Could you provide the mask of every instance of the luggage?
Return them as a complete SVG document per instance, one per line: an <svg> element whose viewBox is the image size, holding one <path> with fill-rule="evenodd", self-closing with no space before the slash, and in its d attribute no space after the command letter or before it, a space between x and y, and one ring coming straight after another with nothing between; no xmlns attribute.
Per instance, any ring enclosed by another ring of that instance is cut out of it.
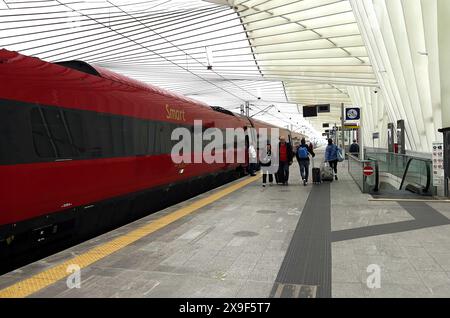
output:
<svg viewBox="0 0 450 318"><path fill-rule="evenodd" d="M333 182L333 170L331 166L330 166L328 162L324 163L321 169L321 178L323 182L326 181Z"/></svg>
<svg viewBox="0 0 450 318"><path fill-rule="evenodd" d="M321 184L322 181L321 176L321 172L320 168L313 168L312 171L312 175L313 183L316 184Z"/></svg>
<svg viewBox="0 0 450 318"><path fill-rule="evenodd" d="M283 170L282 172L281 166L280 166L277 173L275 175L276 183L279 184L283 184L288 181L286 179L285 181Z"/></svg>
<svg viewBox="0 0 450 318"><path fill-rule="evenodd" d="M320 184L322 183L321 174L321 169L319 168L315 168L314 163L314 158L312 161L312 176L313 184Z"/></svg>
<svg viewBox="0 0 450 318"><path fill-rule="evenodd" d="M280 168L275 174L275 178L276 184L281 184L282 182L281 183L280 172Z"/></svg>

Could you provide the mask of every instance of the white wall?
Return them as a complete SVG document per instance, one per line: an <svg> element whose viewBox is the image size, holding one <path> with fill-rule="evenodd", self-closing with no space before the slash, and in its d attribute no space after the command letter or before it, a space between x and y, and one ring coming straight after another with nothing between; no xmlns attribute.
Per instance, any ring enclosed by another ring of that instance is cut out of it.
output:
<svg viewBox="0 0 450 318"><path fill-rule="evenodd" d="M442 128L450 127L450 0L438 0L438 17L439 39L439 48L440 54L439 58L440 62L440 72L442 104L443 115L442 122Z"/></svg>
<svg viewBox="0 0 450 318"><path fill-rule="evenodd" d="M374 98L368 89L352 89L351 95L354 103L359 103L369 113L367 125L377 127L383 138L386 138L387 122L396 122L401 119L405 120L407 133L407 150L430 152L432 143L441 138L437 130L442 127L442 115L439 62L438 27L437 21L438 11L437 0L350 0L380 86L379 98ZM366 140L366 145L371 146L372 141L371 137ZM438 0L448 5L449 0ZM449 15L445 16L448 24Z"/></svg>

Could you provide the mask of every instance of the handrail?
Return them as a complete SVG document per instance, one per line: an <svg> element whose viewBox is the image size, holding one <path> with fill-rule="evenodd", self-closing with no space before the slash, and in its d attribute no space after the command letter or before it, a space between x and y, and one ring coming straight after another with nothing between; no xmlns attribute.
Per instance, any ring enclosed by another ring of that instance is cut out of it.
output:
<svg viewBox="0 0 450 318"><path fill-rule="evenodd" d="M404 157L411 158L419 160L431 161L431 154L426 153L412 152L404 154L400 153L386 151L382 151L386 149L376 148L366 148L365 152L370 154L374 154L393 155L397 157ZM418 156L418 154L423 154L423 157Z"/></svg>
<svg viewBox="0 0 450 318"><path fill-rule="evenodd" d="M429 165L427 163L429 163L429 160L419 158L415 157L413 157L408 160L408 161L405 169L400 187L399 191L400 190L402 190L404 183L405 183L407 174L409 171L410 166L413 160L421 161L426 163L427 174L427 182L426 186L424 190L425 193L428 193L431 185L431 169Z"/></svg>
<svg viewBox="0 0 450 318"><path fill-rule="evenodd" d="M375 192L379 192L380 179L379 168L379 164L377 159L372 158L368 157L369 160L371 160L371 162L375 162L375 187L373 191Z"/></svg>
<svg viewBox="0 0 450 318"><path fill-rule="evenodd" d="M432 154L430 153L413 151L409 150L406 151L406 154L402 154L393 152L389 152L388 149L383 148L379 148L365 147L365 152L367 153L386 154L390 154L398 156L404 156L412 158L423 159L427 159L431 160L432 156Z"/></svg>

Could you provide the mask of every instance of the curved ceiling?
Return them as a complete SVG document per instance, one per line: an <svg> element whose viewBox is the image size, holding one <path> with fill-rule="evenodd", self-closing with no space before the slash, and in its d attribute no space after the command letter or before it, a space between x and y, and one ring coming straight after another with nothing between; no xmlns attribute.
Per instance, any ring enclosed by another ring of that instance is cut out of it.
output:
<svg viewBox="0 0 450 318"><path fill-rule="evenodd" d="M437 27L435 22L437 14L436 0L382 0L372 1L350 0L133 0L0 0L0 47L52 61L79 59L214 105L237 111L247 102L252 116L320 138L323 130L322 123L340 123L340 104L355 105L368 109L362 123L368 128L365 133L367 140L371 131L381 131L381 140L385 140L385 124L406 118L408 130L408 148L415 150L425 150L436 136L432 122L441 119L439 69L438 58ZM332 104L332 111L311 120L302 118L302 105ZM414 115L421 114L422 119Z"/></svg>

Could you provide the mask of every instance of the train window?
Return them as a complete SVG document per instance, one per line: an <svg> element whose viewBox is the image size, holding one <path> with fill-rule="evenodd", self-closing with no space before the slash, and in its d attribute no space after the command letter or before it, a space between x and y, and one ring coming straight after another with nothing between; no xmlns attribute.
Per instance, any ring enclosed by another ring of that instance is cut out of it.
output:
<svg viewBox="0 0 450 318"><path fill-rule="evenodd" d="M148 122L147 128L148 130L148 154L155 154L156 132L155 130L156 128L156 124L153 122Z"/></svg>
<svg viewBox="0 0 450 318"><path fill-rule="evenodd" d="M162 154L162 135L164 131L164 127L163 127L162 123L155 123L154 126L155 126L154 131L155 131L154 148L154 153L155 155L159 155Z"/></svg>
<svg viewBox="0 0 450 318"><path fill-rule="evenodd" d="M136 134L135 138L137 147L136 148L136 154L139 155L144 155L148 153L148 123L147 121L139 120L135 120L136 129L135 130Z"/></svg>
<svg viewBox="0 0 450 318"><path fill-rule="evenodd" d="M96 113L90 112L82 112L81 114L82 118L85 128L84 132L86 148L85 151L85 157L90 158L96 158L100 157L101 153L101 147L99 144L97 133L96 124L96 117L97 117Z"/></svg>
<svg viewBox="0 0 450 318"><path fill-rule="evenodd" d="M47 109L43 108L44 121L48 128L52 141L56 148L58 158L71 158L75 155L67 128L64 122L63 116L63 112L57 109Z"/></svg>
<svg viewBox="0 0 450 318"><path fill-rule="evenodd" d="M171 124L167 124L167 132L166 136L167 144L165 153L170 154L173 148L173 147L177 142L176 140L172 140L172 132L176 129L180 127L178 124L169 123Z"/></svg>
<svg viewBox="0 0 450 318"><path fill-rule="evenodd" d="M162 147L162 149L164 152L164 154L170 154L170 153L172 150L172 144L173 146L172 139L172 132L177 126L173 124L167 123L165 123L163 124L164 128L164 132L163 139L164 147Z"/></svg>
<svg viewBox="0 0 450 318"><path fill-rule="evenodd" d="M64 111L64 118L70 134L73 151L77 154L86 154L86 149L85 140L83 130L82 117L80 113L72 111Z"/></svg>
<svg viewBox="0 0 450 318"><path fill-rule="evenodd" d="M113 154L117 156L123 156L125 153L125 136L126 132L124 130L124 118L113 116L115 117L111 117L112 142L113 149Z"/></svg>
<svg viewBox="0 0 450 318"><path fill-rule="evenodd" d="M133 128L133 123L131 119L124 116L123 121L123 128L124 148L124 155L128 156L134 154L135 150L135 142L133 136L134 131Z"/></svg>
<svg viewBox="0 0 450 318"><path fill-rule="evenodd" d="M38 156L44 158L57 158L56 148L53 142L49 131L43 117L42 110L38 108L33 108L31 111L31 119L33 140L34 144L35 150Z"/></svg>
<svg viewBox="0 0 450 318"><path fill-rule="evenodd" d="M111 124L111 116L104 115L102 114L98 114L94 126L96 129L96 138L97 142L96 147L98 151L96 154L100 157L108 156L113 155L112 129Z"/></svg>
<svg viewBox="0 0 450 318"><path fill-rule="evenodd" d="M129 117L98 113L89 111L66 110L49 107L33 107L31 111L32 140L35 152L39 157L52 160L60 158L84 158L82 159L128 156L170 154L173 146L178 141L171 141L172 131L180 126L174 123L149 121ZM193 130L193 126L186 127Z"/></svg>
<svg viewBox="0 0 450 318"><path fill-rule="evenodd" d="M223 149L225 152L228 148L228 147L232 148L232 145L228 145L226 131L226 129L221 129L223 137Z"/></svg>

